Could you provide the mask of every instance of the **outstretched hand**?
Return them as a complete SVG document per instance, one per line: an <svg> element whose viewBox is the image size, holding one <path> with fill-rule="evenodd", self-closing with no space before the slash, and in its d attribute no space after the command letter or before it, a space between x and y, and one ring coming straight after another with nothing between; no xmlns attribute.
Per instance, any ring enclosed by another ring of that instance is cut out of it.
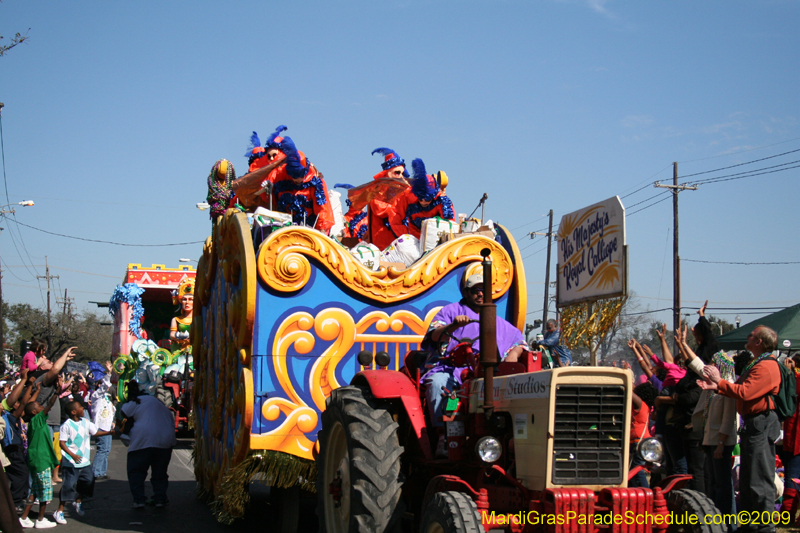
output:
<svg viewBox="0 0 800 533"><path fill-rule="evenodd" d="M702 307L697 311L700 317L704 317L705 316L705 312L708 304L708 300L706 300Z"/></svg>
<svg viewBox="0 0 800 533"><path fill-rule="evenodd" d="M711 382L704 380L699 379L695 381L697 384L701 389L706 390L717 391L718 389L718 384L713 382Z"/></svg>
<svg viewBox="0 0 800 533"><path fill-rule="evenodd" d="M656 333L659 338L659 339L663 340L665 338L667 331L667 327L666 323L663 323L662 326L661 330L656 329Z"/></svg>

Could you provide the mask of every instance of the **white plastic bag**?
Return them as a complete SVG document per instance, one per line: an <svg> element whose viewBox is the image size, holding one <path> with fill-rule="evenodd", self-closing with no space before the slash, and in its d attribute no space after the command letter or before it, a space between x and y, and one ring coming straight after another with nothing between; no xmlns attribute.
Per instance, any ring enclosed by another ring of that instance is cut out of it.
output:
<svg viewBox="0 0 800 533"><path fill-rule="evenodd" d="M421 255L418 239L412 235L408 234L404 234L393 241L391 245L384 250L381 254L381 260L387 262L395 262L402 263L407 267L414 263Z"/></svg>
<svg viewBox="0 0 800 533"><path fill-rule="evenodd" d="M444 235L452 235L458 233L458 224L452 221L443 219L439 217L423 220L421 227L420 250L422 254L436 247L441 240L444 240Z"/></svg>
<svg viewBox="0 0 800 533"><path fill-rule="evenodd" d="M339 235L344 230L345 226L341 201L341 193L334 190L329 190L329 200L330 200L334 218L334 224L330 230L329 235L334 236Z"/></svg>
<svg viewBox="0 0 800 533"><path fill-rule="evenodd" d="M257 207L253 214L253 223L257 226L286 226L292 224L292 218L290 214L272 211L262 207Z"/></svg>
<svg viewBox="0 0 800 533"><path fill-rule="evenodd" d="M350 250L351 254L364 266L374 271L378 271L380 267L380 251L377 246L371 243L362 242Z"/></svg>

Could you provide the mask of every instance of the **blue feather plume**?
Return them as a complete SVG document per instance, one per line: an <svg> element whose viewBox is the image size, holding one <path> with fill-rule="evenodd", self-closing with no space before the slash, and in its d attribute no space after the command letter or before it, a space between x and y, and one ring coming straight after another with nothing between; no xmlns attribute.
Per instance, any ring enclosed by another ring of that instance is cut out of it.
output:
<svg viewBox="0 0 800 533"><path fill-rule="evenodd" d="M354 186L350 184L344 183L337 183L334 186L334 188L336 188L351 189L355 187Z"/></svg>
<svg viewBox="0 0 800 533"><path fill-rule="evenodd" d="M286 131L288 128L284 125L280 125L268 138L264 146L267 148L277 147L277 144L275 142L275 138L279 136L281 132Z"/></svg>
<svg viewBox="0 0 800 533"><path fill-rule="evenodd" d="M397 153L395 151L388 148L382 147L378 148L377 148L371 152L371 155L374 155L375 153L379 153L384 156L388 155L389 153L393 153L393 154Z"/></svg>
<svg viewBox="0 0 800 533"><path fill-rule="evenodd" d="M245 157L251 157L253 154L253 149L261 147L261 142L256 132L253 130L250 140L250 144L248 150L245 154Z"/></svg>

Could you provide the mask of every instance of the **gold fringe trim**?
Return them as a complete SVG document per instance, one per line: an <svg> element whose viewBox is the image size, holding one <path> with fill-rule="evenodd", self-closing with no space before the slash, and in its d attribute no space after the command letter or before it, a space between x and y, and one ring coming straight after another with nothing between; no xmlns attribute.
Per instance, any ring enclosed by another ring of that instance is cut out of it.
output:
<svg viewBox="0 0 800 533"><path fill-rule="evenodd" d="M278 451L267 450L252 453L237 465L226 472L217 492L219 495L211 505L212 509L216 518L220 523L231 524L235 519L243 517L250 499L248 487L250 483L256 475L261 474L265 477L265 484L279 488L286 488L297 486L304 490L316 492L315 484L317 476L316 464L312 461ZM198 497L202 490L198 487Z"/></svg>

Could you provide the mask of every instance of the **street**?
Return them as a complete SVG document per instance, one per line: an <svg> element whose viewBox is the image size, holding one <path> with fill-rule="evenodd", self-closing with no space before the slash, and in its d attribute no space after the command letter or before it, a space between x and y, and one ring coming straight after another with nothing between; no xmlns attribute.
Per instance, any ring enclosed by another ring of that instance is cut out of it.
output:
<svg viewBox="0 0 800 533"><path fill-rule="evenodd" d="M96 483L94 496L84 501L85 517L77 517L69 505L64 512L67 524L58 526L55 530L66 532L98 532L107 531L130 532L222 532L263 530L272 522L268 488L259 484L251 484L251 505L246 517L229 526L218 523L207 505L195 497L195 483L191 458L193 439L178 439L178 446L174 449L169 469L169 505L162 509L149 506L142 510L131 510L132 500L128 485L126 471L126 457L127 449L118 439L114 439L109 459L108 479ZM301 502L299 531L317 531L317 526L313 501ZM47 518L52 520L52 512L57 508L57 497L60 484L54 487L54 501L47 506ZM149 479L146 484L148 497L152 494ZM35 505L32 510L32 517L39 509Z"/></svg>

